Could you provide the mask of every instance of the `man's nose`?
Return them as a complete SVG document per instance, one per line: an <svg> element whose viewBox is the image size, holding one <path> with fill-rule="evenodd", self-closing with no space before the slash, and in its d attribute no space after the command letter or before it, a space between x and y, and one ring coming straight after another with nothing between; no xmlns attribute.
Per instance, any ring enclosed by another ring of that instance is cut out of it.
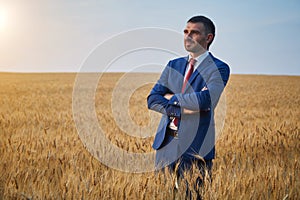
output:
<svg viewBox="0 0 300 200"><path fill-rule="evenodd" d="M187 40L193 40L191 35L189 34L185 34L184 38Z"/></svg>
<svg viewBox="0 0 300 200"><path fill-rule="evenodd" d="M190 32L186 35L188 35L188 37L192 38L192 34L193 36L192 32Z"/></svg>

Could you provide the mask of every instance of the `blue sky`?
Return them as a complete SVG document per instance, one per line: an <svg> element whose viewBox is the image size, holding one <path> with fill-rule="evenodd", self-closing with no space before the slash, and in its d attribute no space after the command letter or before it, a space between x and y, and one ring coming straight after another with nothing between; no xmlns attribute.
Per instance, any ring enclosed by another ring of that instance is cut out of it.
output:
<svg viewBox="0 0 300 200"><path fill-rule="evenodd" d="M149 1L127 0L109 0L105 1L97 0L87 0L83 1L73 0L51 0L46 1L34 0L0 0L0 71L23 72L62 72L79 71L83 63L90 53L94 49L102 43L121 33L134 29L146 27L154 27L168 29L181 33L185 26L187 20L194 15L205 15L213 20L217 28L217 34L214 42L210 49L213 54L229 64L233 74L275 74L300 75L300 64L296 59L300 52L300 6L300 1L294 0L237 1L202 1L198 0L184 1L175 0L171 1L155 0ZM158 61L164 66L173 55L165 54L160 56L158 52L153 53ZM115 71L126 71L130 70L120 62L115 67ZM183 41L179 41L178 46L183 49ZM143 55L139 55L140 65L143 61ZM131 58L127 58L126 63L129 66Z"/></svg>

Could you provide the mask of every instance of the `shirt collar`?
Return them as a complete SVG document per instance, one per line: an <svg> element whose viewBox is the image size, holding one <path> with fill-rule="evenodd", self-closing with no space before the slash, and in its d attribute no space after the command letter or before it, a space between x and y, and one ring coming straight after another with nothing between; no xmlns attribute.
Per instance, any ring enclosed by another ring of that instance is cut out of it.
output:
<svg viewBox="0 0 300 200"><path fill-rule="evenodd" d="M204 53L195 58L193 58L197 61L195 65L197 66L210 54L208 53L210 52L206 51ZM189 53L188 60L190 60L192 58L190 54Z"/></svg>

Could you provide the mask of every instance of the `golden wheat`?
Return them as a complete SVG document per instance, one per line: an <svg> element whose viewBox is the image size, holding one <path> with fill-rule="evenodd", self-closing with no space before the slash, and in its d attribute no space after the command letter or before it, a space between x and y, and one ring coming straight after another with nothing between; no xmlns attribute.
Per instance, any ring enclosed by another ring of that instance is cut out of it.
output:
<svg viewBox="0 0 300 200"><path fill-rule="evenodd" d="M140 174L125 173L107 167L94 158L85 148L78 135L72 115L72 93L76 74L25 74L4 73L0 75L0 174L0 199L175 199L184 199L185 195L186 184L181 184L178 191L174 191L174 174L156 174L152 172ZM206 181L200 192L204 199L300 199L299 161L300 157L299 129L300 117L300 93L299 76L274 76L232 75L225 92L227 105L225 125L222 133L217 141L217 155L214 161L212 184ZM112 143L127 151L140 153L152 151L151 146L153 137L145 138L136 138L128 135L120 129L114 119L111 108L111 96L116 83L122 75L114 73L102 76L95 98L98 120L106 135ZM147 84L137 89L131 97L129 111L133 121L140 126L145 126L149 123L150 119L146 104L146 97L153 84ZM191 172L186 181L191 185L195 180ZM143 78L144 74L136 74L133 76ZM196 195L194 190L191 195ZM156 127L150 131L154 132Z"/></svg>

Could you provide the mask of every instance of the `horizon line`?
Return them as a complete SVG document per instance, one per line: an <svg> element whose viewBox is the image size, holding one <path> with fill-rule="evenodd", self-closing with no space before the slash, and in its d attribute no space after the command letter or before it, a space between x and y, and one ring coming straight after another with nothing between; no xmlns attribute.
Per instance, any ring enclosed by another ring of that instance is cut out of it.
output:
<svg viewBox="0 0 300 200"><path fill-rule="evenodd" d="M151 72L147 71L143 72L139 71L134 72L122 71L116 71L98 72L94 71L86 72L66 71L26 71L28 72L24 71L20 72L21 71L16 72L12 71L0 71L0 74L5 74L3 73L12 74L72 74L87 73L85 74L92 73L103 73L107 74L112 73L112 74L117 73L122 73L120 74L129 73L133 73L144 74L142 73L151 74L159 74L162 72ZM262 73L255 73L257 74L251 73L231 73L231 75L247 75L266 76L300 76L300 74L280 74Z"/></svg>

